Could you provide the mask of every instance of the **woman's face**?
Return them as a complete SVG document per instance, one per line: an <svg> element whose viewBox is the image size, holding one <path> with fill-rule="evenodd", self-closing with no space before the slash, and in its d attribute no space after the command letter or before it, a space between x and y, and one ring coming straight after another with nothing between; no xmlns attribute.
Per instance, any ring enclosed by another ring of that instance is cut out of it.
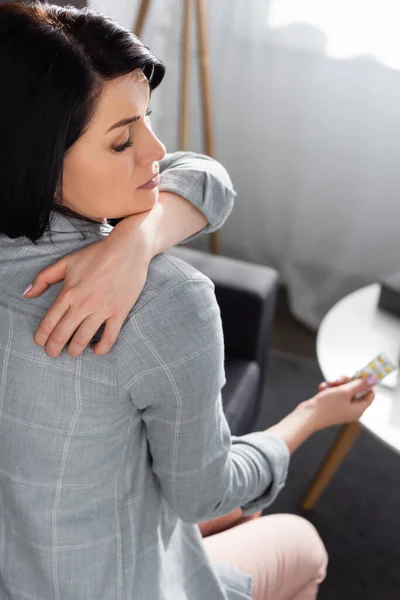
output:
<svg viewBox="0 0 400 600"><path fill-rule="evenodd" d="M85 216L101 222L106 218L119 218L150 210L158 200L158 186L148 190L141 187L157 175L159 169L158 163L165 155L165 148L152 131L149 116L145 114L149 106L150 86L142 71L137 70L132 73L105 84L98 102L95 114L86 132L67 152L64 159L63 176L62 204ZM129 120L123 124L119 122Z"/></svg>

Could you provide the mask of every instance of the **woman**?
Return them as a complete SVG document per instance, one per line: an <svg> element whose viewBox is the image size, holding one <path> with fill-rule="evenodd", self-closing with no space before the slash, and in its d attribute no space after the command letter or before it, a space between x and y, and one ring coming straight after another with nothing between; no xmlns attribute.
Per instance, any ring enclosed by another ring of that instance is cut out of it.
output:
<svg viewBox="0 0 400 600"><path fill-rule="evenodd" d="M234 195L228 175L219 164L199 155L176 154L165 157L165 149L150 129L149 94L163 79L164 67L139 40L101 14L49 5L11 3L0 6L0 277L0 407L0 598L123 600L313 599L326 570L326 552L315 530L307 521L286 514L247 520L272 502L284 484L290 455L314 430L358 419L375 395L366 381L324 383L318 393L269 430L238 437L231 436L222 409L220 392L225 382L221 321L211 282L189 265L161 254L165 249L199 232L219 228L231 211ZM200 529L215 532L243 515L242 524L202 539ZM355 393L368 391L363 401L351 401ZM32 280L34 287L22 297L21 290ZM107 224L107 218L120 220L114 228ZM85 348L94 337L98 344Z"/></svg>

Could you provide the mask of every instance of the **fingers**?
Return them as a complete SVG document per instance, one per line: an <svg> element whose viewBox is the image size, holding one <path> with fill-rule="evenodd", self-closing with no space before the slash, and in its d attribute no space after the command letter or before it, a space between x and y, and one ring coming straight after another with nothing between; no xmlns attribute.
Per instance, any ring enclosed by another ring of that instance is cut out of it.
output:
<svg viewBox="0 0 400 600"><path fill-rule="evenodd" d="M27 298L32 298L42 294L50 285L58 282L64 279L67 265L63 257L58 261L38 273L32 283L32 288L23 295Z"/></svg>
<svg viewBox="0 0 400 600"><path fill-rule="evenodd" d="M376 395L374 390L370 390L372 391L367 392L365 396L359 401L362 407L364 404L366 409L373 401Z"/></svg>
<svg viewBox="0 0 400 600"><path fill-rule="evenodd" d="M62 318L57 320L56 324L44 345L46 354L50 357L55 358L59 355L67 343L71 339L66 352L73 357L77 357L86 347L101 325L104 320L104 316L98 315L91 315L87 317L82 321L82 315L77 312L73 313L72 310L67 310L65 314ZM57 313L55 319L51 318L48 327L49 329L58 317Z"/></svg>
<svg viewBox="0 0 400 600"><path fill-rule="evenodd" d="M57 340L62 341L65 337L64 345L72 334L74 329L69 331L69 335L67 336L68 331L61 328L60 323L64 316L70 308L70 304L66 295L61 291L50 308L44 316L35 332L33 339L35 344L39 346L45 346L48 342L49 338L57 326L53 343Z"/></svg>
<svg viewBox="0 0 400 600"><path fill-rule="evenodd" d="M349 383L345 384L346 391L347 391L353 396L363 392L368 391L378 382L378 378L375 376L364 378L359 378L349 382Z"/></svg>
<svg viewBox="0 0 400 600"><path fill-rule="evenodd" d="M65 345L71 340L66 351L72 357L78 357L88 345L93 337L105 321L105 329L99 342L92 345L92 350L98 355L103 355L109 352L117 339L126 315L122 314L116 314L106 320L106 315L99 313L94 313L85 317L82 313L74 312L65 293L61 292L40 323L34 335L34 341L37 346L45 346L45 353L52 358L56 358L62 351Z"/></svg>
<svg viewBox="0 0 400 600"><path fill-rule="evenodd" d="M343 375L333 382L333 387L346 384L347 383L351 381L351 378L347 376Z"/></svg>
<svg viewBox="0 0 400 600"><path fill-rule="evenodd" d="M362 399L354 400L351 403L353 415L353 421L357 421L361 417L365 411L372 403L375 397L375 392L372 390L368 392L367 391L365 396Z"/></svg>
<svg viewBox="0 0 400 600"><path fill-rule="evenodd" d="M67 348L67 354L75 358L79 356L88 345L105 320L104 316L93 314L87 317L82 322L82 316L78 314L74 314L68 309L70 305L63 305L60 303L53 305L44 318L34 336L36 345L46 346L45 351L49 357L56 358L62 351L69 339L70 341ZM104 355L109 351L117 339L124 319L122 316L116 315L106 321L103 334L99 342L91 345L94 352L98 355ZM65 317L61 314L63 309ZM42 343L37 343L37 339Z"/></svg>
<svg viewBox="0 0 400 600"><path fill-rule="evenodd" d="M318 387L318 391L322 391L329 388L334 387L336 387L344 384L350 381L350 377L343 375L333 381L325 381L321 383Z"/></svg>
<svg viewBox="0 0 400 600"><path fill-rule="evenodd" d="M92 314L84 320L76 331L67 347L67 354L75 358L81 354L89 344L92 338L103 324L104 320L104 316L102 317L96 314Z"/></svg>
<svg viewBox="0 0 400 600"><path fill-rule="evenodd" d="M107 320L106 322L104 331L100 341L91 345L92 350L98 355L103 355L109 352L109 351L114 344L117 339L121 329L124 318L120 315L115 315Z"/></svg>

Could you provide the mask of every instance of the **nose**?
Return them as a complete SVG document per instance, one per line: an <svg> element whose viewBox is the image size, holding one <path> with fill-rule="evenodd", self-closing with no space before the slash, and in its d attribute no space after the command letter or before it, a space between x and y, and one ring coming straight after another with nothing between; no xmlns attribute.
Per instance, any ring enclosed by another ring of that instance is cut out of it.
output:
<svg viewBox="0 0 400 600"><path fill-rule="evenodd" d="M166 155L166 147L158 138L152 130L150 123L144 124L142 134L142 138L137 144L137 152L136 161L139 166L146 167L153 162L160 161Z"/></svg>

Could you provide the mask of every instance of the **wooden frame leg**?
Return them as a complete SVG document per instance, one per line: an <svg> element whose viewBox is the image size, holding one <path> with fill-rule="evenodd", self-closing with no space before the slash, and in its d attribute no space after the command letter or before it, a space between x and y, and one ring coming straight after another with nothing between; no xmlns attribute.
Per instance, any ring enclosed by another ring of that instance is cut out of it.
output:
<svg viewBox="0 0 400 600"><path fill-rule="evenodd" d="M150 4L150 0L141 0L139 7L133 32L136 36L140 38L142 33L143 28L148 12Z"/></svg>
<svg viewBox="0 0 400 600"><path fill-rule="evenodd" d="M210 64L208 48L207 22L206 7L206 0L196 0L198 32L198 54L200 65L200 78L202 98L203 126L205 153L210 156L214 156L214 138L212 126L212 118L210 76Z"/></svg>
<svg viewBox="0 0 400 600"><path fill-rule="evenodd" d="M183 19L182 44L181 55L181 84L180 107L179 140L179 149L185 152L188 148L189 132L189 103L190 81L190 37L191 15L191 0L184 0Z"/></svg>
<svg viewBox="0 0 400 600"><path fill-rule="evenodd" d="M210 73L210 67L207 26L207 8L206 4L207 0L196 0L197 18L198 48L198 57L200 65L200 82L202 98L203 131L204 139L205 153L209 156L214 157L214 134L212 124L212 107L211 96ZM209 248L212 254L219 254L219 236L217 231L210 234L210 242Z"/></svg>
<svg viewBox="0 0 400 600"><path fill-rule="evenodd" d="M300 505L303 510L310 510L315 507L321 495L335 474L339 467L361 432L361 426L357 423L350 423L342 428L327 455L319 468L303 498L301 500Z"/></svg>

